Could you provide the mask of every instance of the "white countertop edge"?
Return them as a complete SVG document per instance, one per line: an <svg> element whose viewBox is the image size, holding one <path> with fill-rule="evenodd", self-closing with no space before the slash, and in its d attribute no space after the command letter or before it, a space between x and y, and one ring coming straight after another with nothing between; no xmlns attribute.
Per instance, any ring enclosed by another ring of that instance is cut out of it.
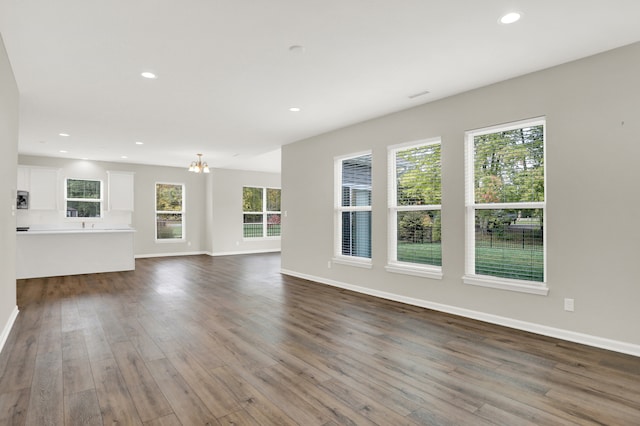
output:
<svg viewBox="0 0 640 426"><path fill-rule="evenodd" d="M77 234L88 234L111 233L132 233L137 231L131 228L125 228L123 229L62 229L40 230L16 231L16 235L54 235Z"/></svg>

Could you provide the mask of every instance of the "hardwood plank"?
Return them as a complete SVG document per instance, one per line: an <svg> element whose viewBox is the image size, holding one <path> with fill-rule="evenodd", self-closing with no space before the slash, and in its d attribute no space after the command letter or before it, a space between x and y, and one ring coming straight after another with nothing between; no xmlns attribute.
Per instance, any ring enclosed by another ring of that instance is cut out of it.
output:
<svg viewBox="0 0 640 426"><path fill-rule="evenodd" d="M129 338L129 340L140 354L145 361L150 361L160 359L165 357L165 355L140 323L136 317L128 317L123 326Z"/></svg>
<svg viewBox="0 0 640 426"><path fill-rule="evenodd" d="M145 426L183 426L182 424L174 414L170 414L144 423Z"/></svg>
<svg viewBox="0 0 640 426"><path fill-rule="evenodd" d="M63 384L64 394L70 394L95 389L91 367L88 357L83 358L78 358L62 361Z"/></svg>
<svg viewBox="0 0 640 426"><path fill-rule="evenodd" d="M172 412L170 405L149 372L144 362L131 343L127 342L119 342L111 345L112 350L122 376L126 384L127 389L137 410L138 414L143 422L161 417Z"/></svg>
<svg viewBox="0 0 640 426"><path fill-rule="evenodd" d="M250 415L246 410L240 410L229 414L219 419L221 425L236 426L262 426L268 423L260 423Z"/></svg>
<svg viewBox="0 0 640 426"><path fill-rule="evenodd" d="M65 426L99 426L103 425L102 415L95 390L89 390L81 392L65 395Z"/></svg>
<svg viewBox="0 0 640 426"><path fill-rule="evenodd" d="M184 424L215 425L219 425L216 419L189 385L168 360L164 359L148 362L149 370L157 382L170 403L174 412L180 421Z"/></svg>
<svg viewBox="0 0 640 426"><path fill-rule="evenodd" d="M374 423L382 425L387 424L391 425L404 426L416 425L417 423L406 416L398 414L354 387L343 384L338 378L323 382L319 385L325 392L342 401L347 405L354 408L363 416L367 418Z"/></svg>
<svg viewBox="0 0 640 426"><path fill-rule="evenodd" d="M61 353L51 352L46 352L38 355L36 362L34 373L34 378L31 388L29 407L26 422L27 424L42 425L60 425L64 423L63 402L62 358Z"/></svg>
<svg viewBox="0 0 640 426"><path fill-rule="evenodd" d="M30 388L24 388L13 392L4 392L0 393L0 425L24 425L26 420L28 409L30 394Z"/></svg>
<svg viewBox="0 0 640 426"><path fill-rule="evenodd" d="M63 360L86 359L88 355L85 342L84 332L81 330L74 330L72 331L62 332L62 350Z"/></svg>
<svg viewBox="0 0 640 426"><path fill-rule="evenodd" d="M294 420L296 424L313 425L319 425L324 423L329 420L322 408L314 406L303 399L295 392L291 389L282 385L277 377L273 376L266 371L248 372L244 371L239 373L242 378L248 382L254 387L263 395L267 395L270 401Z"/></svg>
<svg viewBox="0 0 640 426"><path fill-rule="evenodd" d="M24 348L25 351L28 351L23 358L16 361L8 363L5 368L4 368L0 377L0 386L1 392L9 392L30 387L32 382L35 369L35 351L38 346L31 346L32 343L28 343L29 348ZM33 342L37 342L37 339L34 335ZM33 348L34 352L31 352L31 348Z"/></svg>
<svg viewBox="0 0 640 426"><path fill-rule="evenodd" d="M99 404L104 424L120 424L141 425L142 423L133 403L125 382L114 358L110 358L98 360L91 360L91 366Z"/></svg>
<svg viewBox="0 0 640 426"><path fill-rule="evenodd" d="M114 358L109 344L101 326L86 328L83 331L87 353L91 362Z"/></svg>
<svg viewBox="0 0 640 426"><path fill-rule="evenodd" d="M226 366L217 368L210 373L212 374L232 392L236 399L250 416L258 421L262 425L296 425L297 423L287 415L286 411L279 408L268 399L268 397L262 394L249 383L243 379L239 373L232 368Z"/></svg>
<svg viewBox="0 0 640 426"><path fill-rule="evenodd" d="M220 381L216 377L211 375L202 367L198 363L195 358L185 351L182 351L167 357L176 370L191 387L209 410L216 418L222 417L235 411L239 410L240 406L232 392Z"/></svg>
<svg viewBox="0 0 640 426"><path fill-rule="evenodd" d="M61 302L61 328L62 332L67 332L75 330L79 330L83 328L84 324L81 318L76 302L75 297L71 297ZM79 288L78 277L69 277L70 279L65 282L64 291L70 295L68 296L73 296L77 293Z"/></svg>

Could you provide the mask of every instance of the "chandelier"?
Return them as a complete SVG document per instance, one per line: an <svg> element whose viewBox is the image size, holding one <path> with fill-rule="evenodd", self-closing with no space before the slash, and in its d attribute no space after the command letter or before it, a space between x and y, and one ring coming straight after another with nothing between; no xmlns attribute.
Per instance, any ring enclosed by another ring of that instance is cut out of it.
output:
<svg viewBox="0 0 640 426"><path fill-rule="evenodd" d="M202 154L197 154L198 158L196 161L191 162L191 163L188 169L189 172L202 173L200 172L206 173L210 173L209 167L208 167L207 163L202 161Z"/></svg>

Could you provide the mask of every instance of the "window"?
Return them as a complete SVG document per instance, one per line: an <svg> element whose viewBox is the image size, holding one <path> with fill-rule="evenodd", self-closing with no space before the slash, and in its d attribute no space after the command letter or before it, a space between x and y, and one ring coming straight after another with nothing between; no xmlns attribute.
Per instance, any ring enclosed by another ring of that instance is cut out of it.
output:
<svg viewBox="0 0 640 426"><path fill-rule="evenodd" d="M161 183L156 183L156 241L180 241L184 239L184 199L185 193L183 184Z"/></svg>
<svg viewBox="0 0 640 426"><path fill-rule="evenodd" d="M281 233L281 190L276 188L250 187L243 187L243 234L244 238L253 238L280 237Z"/></svg>
<svg viewBox="0 0 640 426"><path fill-rule="evenodd" d="M341 262L358 266L371 267L371 221L372 157L371 152L357 156L337 158L336 163L335 198L335 226L336 256L333 261Z"/></svg>
<svg viewBox="0 0 640 426"><path fill-rule="evenodd" d="M548 289L545 284L545 189L545 169L544 165L545 125L544 118L468 132L466 138L466 235L467 247L465 283L520 291L538 294L548 294Z"/></svg>
<svg viewBox="0 0 640 426"><path fill-rule="evenodd" d="M102 210L102 181L98 180L74 179L66 179L65 191L66 209L66 217L91 218L100 218Z"/></svg>
<svg viewBox="0 0 640 426"><path fill-rule="evenodd" d="M389 263L386 268L388 271L437 278L442 278L441 224L441 139L434 139L410 144L397 145L389 148Z"/></svg>

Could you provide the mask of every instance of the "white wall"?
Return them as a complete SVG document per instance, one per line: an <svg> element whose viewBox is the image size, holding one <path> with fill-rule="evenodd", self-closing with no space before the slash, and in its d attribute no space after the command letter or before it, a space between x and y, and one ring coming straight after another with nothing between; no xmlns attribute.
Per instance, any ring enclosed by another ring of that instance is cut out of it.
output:
<svg viewBox="0 0 640 426"><path fill-rule="evenodd" d="M15 232L16 221L14 216L16 203L18 124L19 126L19 93L1 36L0 37L0 253L3 253L0 257L0 352L3 347L12 325L18 312L16 302L16 268L15 263L16 243Z"/></svg>
<svg viewBox="0 0 640 426"><path fill-rule="evenodd" d="M245 186L281 188L280 174L272 173L222 169L213 169L209 177L209 188L208 211L207 216L210 221L210 233L209 252L214 255L276 251L280 251L280 239L243 239L243 230L242 189Z"/></svg>
<svg viewBox="0 0 640 426"><path fill-rule="evenodd" d="M637 218L640 208L639 173L640 139L640 47L640 43L396 113L282 147L282 170L283 208L289 215L283 218L282 267L284 272L369 293L547 334L640 355L639 311L640 288L636 265L640 259L640 229ZM461 278L464 273L464 131L539 116L547 117L547 189L548 297L465 285ZM443 280L438 280L388 273L384 269L387 258L387 170L387 146L437 136L442 137L443 195ZM373 149L373 266L370 270L335 264L327 268L333 253L333 157ZM575 312L563 311L563 298L575 298Z"/></svg>
<svg viewBox="0 0 640 426"><path fill-rule="evenodd" d="M64 196L63 187L64 179L68 177L102 179L104 183L106 192L107 171L130 171L135 173L134 184L134 214L119 212L106 212L104 219L99 222L114 225L130 225L136 229L134 251L136 256L147 256L179 254L204 253L206 244L205 217L205 203L206 175L190 173L184 168L153 166L135 164L117 163L19 155L19 164L24 165L61 168L60 196ZM155 182L181 183L185 185L186 200L185 221L185 242L155 242ZM68 223L64 216L64 211L50 212L23 210L18 212L20 217L18 221L21 226L40 225L58 225ZM58 205L64 206L62 198Z"/></svg>

